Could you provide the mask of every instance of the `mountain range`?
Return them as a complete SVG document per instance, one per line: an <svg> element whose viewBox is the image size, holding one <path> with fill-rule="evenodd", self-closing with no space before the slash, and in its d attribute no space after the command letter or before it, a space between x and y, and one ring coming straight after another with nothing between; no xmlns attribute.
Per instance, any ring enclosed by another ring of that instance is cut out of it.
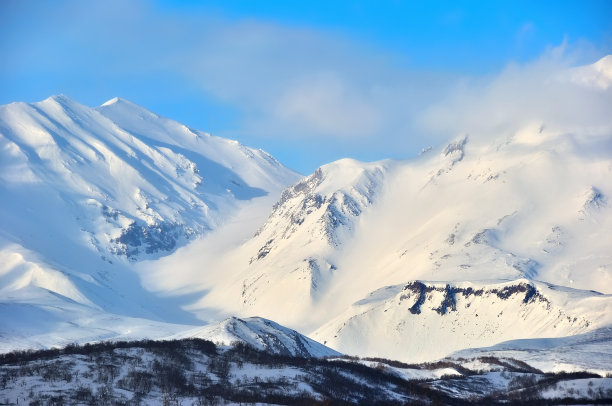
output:
<svg viewBox="0 0 612 406"><path fill-rule="evenodd" d="M11 103L0 108L0 352L105 340L190 338L198 337L225 344L238 341L275 353L317 357L344 354L416 362L431 361L511 340L521 340L526 349L545 339L580 337L608 328L612 322L612 135L609 131L567 131L553 123L534 121L511 133L481 135L461 134L413 159L365 163L347 158L324 165L306 177L290 170L266 152L190 128L118 97L92 109L61 94L37 103ZM608 95L610 56L590 67L575 71L568 77L587 86L597 85ZM588 80L594 68L598 79Z"/></svg>

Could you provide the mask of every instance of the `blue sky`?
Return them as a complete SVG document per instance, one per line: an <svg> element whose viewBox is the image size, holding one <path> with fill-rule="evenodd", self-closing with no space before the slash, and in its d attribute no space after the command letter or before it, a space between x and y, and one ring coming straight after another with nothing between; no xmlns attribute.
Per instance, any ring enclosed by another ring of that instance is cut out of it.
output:
<svg viewBox="0 0 612 406"><path fill-rule="evenodd" d="M591 63L612 52L612 2L608 1L282 1L48 1L4 0L0 2L0 102L37 101L61 92L91 107L119 95L153 111L199 129L269 151L288 166L307 174L323 163L345 157L367 160L414 157L421 149L468 131L505 131L500 124L540 118L514 107L525 104L523 99L547 101L543 88L535 95L533 84L568 67ZM499 121L482 124L482 111L501 100L496 108L513 113ZM556 112L574 111L573 106L563 105ZM473 114L478 108L481 114L478 121Z"/></svg>

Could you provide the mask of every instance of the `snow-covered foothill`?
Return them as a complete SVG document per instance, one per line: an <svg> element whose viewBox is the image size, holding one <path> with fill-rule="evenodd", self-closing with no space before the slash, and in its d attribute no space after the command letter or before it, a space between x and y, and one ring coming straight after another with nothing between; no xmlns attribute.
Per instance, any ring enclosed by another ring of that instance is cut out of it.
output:
<svg viewBox="0 0 612 406"><path fill-rule="evenodd" d="M474 282L449 283L414 281L400 287L391 287L374 292L313 333L311 337L331 347L352 355L389 358L409 362L421 362L443 357L460 349L493 344L510 339L542 337L560 337L582 333L612 323L612 296L593 292L579 291L522 279L513 281L492 283Z"/></svg>
<svg viewBox="0 0 612 406"><path fill-rule="evenodd" d="M224 345L230 345L240 342L257 349L275 354L305 357L329 357L341 354L293 330L280 325L270 320L257 317L251 317L243 319L232 317L218 323L182 332L169 338L175 339L188 338L200 338Z"/></svg>
<svg viewBox="0 0 612 406"><path fill-rule="evenodd" d="M452 354L448 359L459 360L469 368L471 363L480 358L487 357L520 360L544 372L567 372L586 371L605 376L612 374L612 327L604 327L586 333L569 336L511 340L500 343L490 347L465 349Z"/></svg>

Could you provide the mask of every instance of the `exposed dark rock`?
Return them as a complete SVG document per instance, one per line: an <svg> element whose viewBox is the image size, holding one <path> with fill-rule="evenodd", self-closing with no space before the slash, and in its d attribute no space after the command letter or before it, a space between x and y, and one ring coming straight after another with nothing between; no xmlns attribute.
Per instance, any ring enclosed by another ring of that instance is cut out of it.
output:
<svg viewBox="0 0 612 406"><path fill-rule="evenodd" d="M173 251L177 245L177 241L181 238L188 238L195 233L183 224L171 223L158 223L151 225L143 224L133 221L128 227L124 229L119 237L110 241L115 244L115 249L113 253L119 255L124 255L130 259L134 260L141 254L167 253Z"/></svg>
<svg viewBox="0 0 612 406"><path fill-rule="evenodd" d="M423 282L416 281L409 284L404 287L404 291L408 290L417 295L417 300L409 310L413 314L421 314L421 307L424 303L426 298L426 294L428 290L430 291L434 289L426 286ZM400 300L409 296L401 295Z"/></svg>
<svg viewBox="0 0 612 406"><path fill-rule="evenodd" d="M463 159L464 153L464 148L468 140L468 136L464 136L464 137L457 141L453 143L447 145L442 152L442 155L446 157L451 155L453 158L453 162L457 162Z"/></svg>
<svg viewBox="0 0 612 406"><path fill-rule="evenodd" d="M103 205L102 208L102 214L107 220L111 219L116 221L118 218L119 212L116 210L105 205Z"/></svg>
<svg viewBox="0 0 612 406"><path fill-rule="evenodd" d="M429 293L434 291L444 293L444 298L438 307L431 309L442 315L447 314L448 312L457 310L457 295L460 294L466 299L472 296L480 297L484 294L489 294L497 296L500 300L506 300L515 295L524 294L523 303L526 304L538 301L550 304L549 300L539 293L537 289L532 284L523 282L501 288L483 289L475 289L471 287L463 288L454 286L447 284L444 288L440 287L429 286L417 280L406 285L403 290L405 293L400 296L400 302L416 295L416 300L409 310L412 314L420 314L422 310L422 306L425 302Z"/></svg>
<svg viewBox="0 0 612 406"><path fill-rule="evenodd" d="M258 253L256 258L251 258L250 263L254 262L255 260L259 260L267 256L271 250L272 248L272 244L275 240L271 239L266 242L266 244L259 249Z"/></svg>
<svg viewBox="0 0 612 406"><path fill-rule="evenodd" d="M457 288L453 287L449 284L447 284L445 290L445 295L443 300L439 307L434 309L437 313L442 315L446 314L449 310L452 311L456 311L456 300L455 295L458 290Z"/></svg>

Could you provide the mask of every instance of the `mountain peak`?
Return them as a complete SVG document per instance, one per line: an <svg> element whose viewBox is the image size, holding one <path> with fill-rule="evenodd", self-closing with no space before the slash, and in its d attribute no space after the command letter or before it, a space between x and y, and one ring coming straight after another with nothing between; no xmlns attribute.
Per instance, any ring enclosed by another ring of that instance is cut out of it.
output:
<svg viewBox="0 0 612 406"><path fill-rule="evenodd" d="M48 100L59 101L71 100L68 96L62 93L59 94L50 96L44 100Z"/></svg>
<svg viewBox="0 0 612 406"><path fill-rule="evenodd" d="M118 103L122 101L122 99L118 97L115 97L111 99L102 104L101 106L108 106L113 104Z"/></svg>
<svg viewBox="0 0 612 406"><path fill-rule="evenodd" d="M159 116L147 109L133 102L123 98L119 97L114 97L96 108L96 110L101 111L119 111L124 112L130 114L137 114L140 116L149 116L152 118L159 118Z"/></svg>
<svg viewBox="0 0 612 406"><path fill-rule="evenodd" d="M244 343L260 350L267 351L275 354L308 357L338 356L340 353L295 331L270 320L260 317L252 317L244 318L230 317L218 323L198 328L178 334L170 338L200 338L228 345L238 342Z"/></svg>
<svg viewBox="0 0 612 406"><path fill-rule="evenodd" d="M133 102L123 98L119 97L113 97L113 98L107 101L101 105L99 106L102 107L117 106L137 108L139 109L146 110L145 108Z"/></svg>
<svg viewBox="0 0 612 406"><path fill-rule="evenodd" d="M600 71L612 72L612 55L607 55L596 62L592 65L594 66Z"/></svg>
<svg viewBox="0 0 612 406"><path fill-rule="evenodd" d="M72 99L66 95L64 94L56 94L58 95L53 95L47 98L40 103L47 103L52 102L65 106L77 103Z"/></svg>

